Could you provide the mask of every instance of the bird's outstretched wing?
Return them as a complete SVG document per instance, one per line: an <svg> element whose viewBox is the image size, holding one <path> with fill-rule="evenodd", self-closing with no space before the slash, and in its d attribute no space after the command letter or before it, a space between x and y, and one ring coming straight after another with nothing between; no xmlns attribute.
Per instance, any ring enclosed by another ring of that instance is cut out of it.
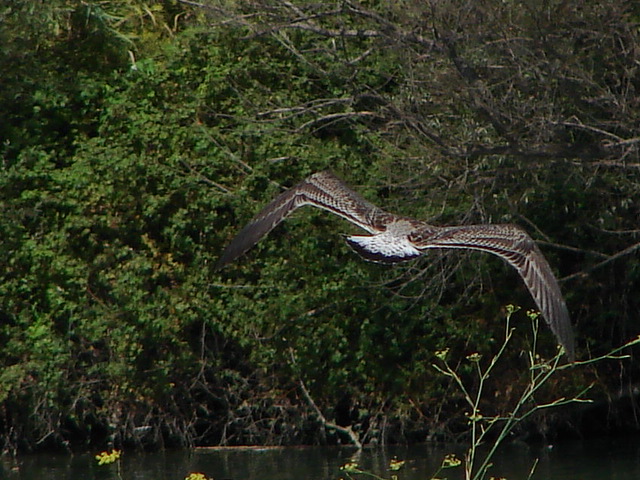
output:
<svg viewBox="0 0 640 480"><path fill-rule="evenodd" d="M217 265L219 269L242 255L290 214L299 207L309 205L324 209L342 217L369 232L370 236L351 236L347 238L348 243L365 258L377 261L396 262L412 258L431 248L450 248L478 250L492 253L504 259L518 271L546 321L570 360L574 360L574 338L568 312L557 281L547 261L529 235L516 225L480 225L445 227L436 227L417 220L388 213L367 201L348 187L331 172L326 171L314 174L280 195L269 204L240 231L224 251Z"/></svg>
<svg viewBox="0 0 640 480"><path fill-rule="evenodd" d="M447 227L438 228L435 233L432 228L426 230L424 236L419 230L409 236L419 250L431 248L454 248L478 250L492 253L504 259L518 271L544 318L560 344L564 347L567 356L572 362L575 356L574 349L574 337L570 317L557 280L544 256L530 236L523 230L515 225L478 225Z"/></svg>
<svg viewBox="0 0 640 480"><path fill-rule="evenodd" d="M346 219L371 233L376 233L384 230L384 224L391 218L396 216L383 211L354 192L330 171L324 171L312 175L295 186L282 193L271 202L240 231L231 241L223 253L217 264L218 269L236 259L253 246L296 209L305 205L310 205L327 210Z"/></svg>

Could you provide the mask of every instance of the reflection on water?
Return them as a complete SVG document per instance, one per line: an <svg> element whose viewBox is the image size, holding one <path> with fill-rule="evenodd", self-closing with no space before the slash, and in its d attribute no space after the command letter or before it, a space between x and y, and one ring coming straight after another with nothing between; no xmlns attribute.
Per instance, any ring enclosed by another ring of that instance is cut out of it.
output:
<svg viewBox="0 0 640 480"><path fill-rule="evenodd" d="M222 449L199 449L192 451L177 451L148 454L124 454L121 463L121 476L123 480L182 480L191 472L201 472L216 480L333 480L344 476L338 467L354 459L355 449L346 447L310 447L306 448ZM540 446L535 447L522 444L505 446L495 460L491 475L516 480L525 480L537 459L535 472L532 478L542 480L640 480L640 438L634 438L593 440L558 444L552 448ZM0 480L25 480L62 479L67 480L106 480L118 478L116 465L98 466L93 455L25 455L17 459L3 458L0 462ZM396 473L399 480L426 480L434 473L447 453L455 453L461 458L465 452L459 447L447 447L439 445L422 445L418 446L364 449L357 459L362 468L387 478ZM393 456L406 461L404 468L398 472L388 472L387 468ZM452 480L464 478L461 469L457 468L439 474Z"/></svg>

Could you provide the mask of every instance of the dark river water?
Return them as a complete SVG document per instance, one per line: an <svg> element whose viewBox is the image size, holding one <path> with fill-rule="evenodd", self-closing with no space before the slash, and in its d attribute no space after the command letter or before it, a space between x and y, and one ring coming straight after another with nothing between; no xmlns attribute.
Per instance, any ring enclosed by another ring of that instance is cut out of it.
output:
<svg viewBox="0 0 640 480"><path fill-rule="evenodd" d="M99 466L94 455L25 455L14 459L4 456L0 461L0 480L33 480L63 479L68 480L183 480L191 473L201 473L216 480L330 480L349 477L339 468L354 459L361 469L387 479L394 475L400 480L428 480L433 476L446 454L455 453L461 458L464 454L462 447L448 447L440 445L421 445L409 447L365 448L358 456L354 448L344 447L268 448L234 449L202 449L141 454L123 454L119 464ZM640 437L565 442L552 446L508 445L501 449L487 477L503 477L509 480L526 480L535 464L534 474L529 478L540 480L640 480ZM437 477L453 480L464 478L463 470L459 467L440 472ZM389 463L394 457L405 462L402 468L396 472L388 471ZM371 479L369 475L351 474L352 478Z"/></svg>

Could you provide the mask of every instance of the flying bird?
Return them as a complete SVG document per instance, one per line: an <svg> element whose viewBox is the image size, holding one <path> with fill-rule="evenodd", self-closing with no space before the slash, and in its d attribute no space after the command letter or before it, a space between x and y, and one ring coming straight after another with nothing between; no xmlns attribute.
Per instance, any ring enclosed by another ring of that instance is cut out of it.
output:
<svg viewBox="0 0 640 480"><path fill-rule="evenodd" d="M530 236L521 228L512 224L491 224L438 227L413 218L393 214L385 211L361 197L330 171L323 171L312 175L276 197L235 236L221 255L216 268L221 268L242 255L294 211L300 207L307 205L323 209L342 217L366 231L368 235L352 235L346 237L347 243L366 260L384 263L395 263L409 260L424 254L430 249L466 249L483 251L499 256L518 271L548 325L570 361L575 359L573 333L568 311L558 283L546 259Z"/></svg>

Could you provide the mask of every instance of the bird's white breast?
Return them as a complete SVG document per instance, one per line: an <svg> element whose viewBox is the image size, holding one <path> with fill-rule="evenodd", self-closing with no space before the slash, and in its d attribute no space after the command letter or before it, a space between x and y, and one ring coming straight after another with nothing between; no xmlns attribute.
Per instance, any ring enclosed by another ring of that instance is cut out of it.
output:
<svg viewBox="0 0 640 480"><path fill-rule="evenodd" d="M380 234L369 236L351 236L347 237L348 243L360 254L367 259L375 261L393 263L411 259L421 255L420 251L416 249L406 236L399 236L392 232L386 231Z"/></svg>

